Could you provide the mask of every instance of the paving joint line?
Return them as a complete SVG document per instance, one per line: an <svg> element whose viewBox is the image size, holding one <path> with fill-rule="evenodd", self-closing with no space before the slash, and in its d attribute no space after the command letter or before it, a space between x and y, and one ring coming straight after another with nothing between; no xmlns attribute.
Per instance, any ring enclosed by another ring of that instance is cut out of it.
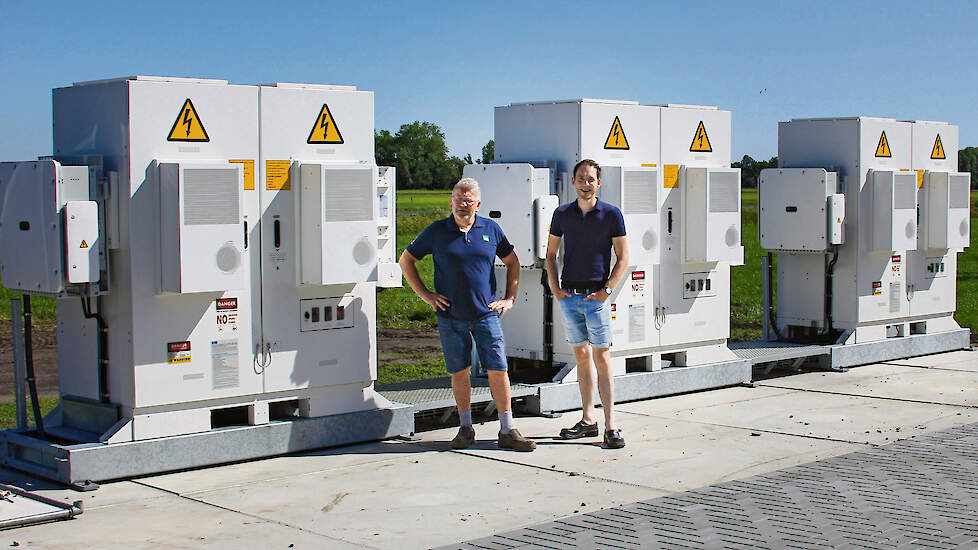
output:
<svg viewBox="0 0 978 550"><path fill-rule="evenodd" d="M360 542L349 541L338 537L331 536L296 525L251 513L203 500L172 490L141 481L135 480L131 480L132 483L173 495L179 498L198 503L221 510L269 523L279 524L278 525L310 534L329 540L340 541L344 543L356 545L374 550L382 550L378 547L368 546Z"/></svg>
<svg viewBox="0 0 978 550"><path fill-rule="evenodd" d="M970 409L978 409L978 405L970 405L955 403L948 403L893 397L848 393L835 391L788 387L769 384L758 383L764 387L793 390L812 393L835 395L853 397L859 397L894 401L912 403L958 407Z"/></svg>
<svg viewBox="0 0 978 550"><path fill-rule="evenodd" d="M565 474L572 477L580 477L643 489L662 490L661 488L602 477L584 472L578 472L520 462L497 457L475 454L470 451L462 450L451 450L448 452L460 454L476 458L489 460L551 472Z"/></svg>
<svg viewBox="0 0 978 550"><path fill-rule="evenodd" d="M882 362L877 364L883 365L928 370L948 371L957 372L965 372L978 374L975 370L950 368L944 367L933 366L913 365L903 364L892 362Z"/></svg>

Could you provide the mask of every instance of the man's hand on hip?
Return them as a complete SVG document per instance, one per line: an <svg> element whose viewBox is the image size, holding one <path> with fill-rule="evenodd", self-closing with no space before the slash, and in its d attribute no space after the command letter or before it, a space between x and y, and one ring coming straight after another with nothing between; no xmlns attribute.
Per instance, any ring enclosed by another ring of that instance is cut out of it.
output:
<svg viewBox="0 0 978 550"><path fill-rule="evenodd" d="M446 310L449 308L450 304L449 300L443 295L429 291L426 295L421 296L422 300L430 305L435 311Z"/></svg>
<svg viewBox="0 0 978 550"><path fill-rule="evenodd" d="M515 300L513 299L504 299L502 300L498 300L491 303L488 306L490 310L497 311L500 318L507 311L513 307Z"/></svg>
<svg viewBox="0 0 978 550"><path fill-rule="evenodd" d="M559 301L571 296L572 294L560 288L557 288L553 293L554 295L557 299Z"/></svg>
<svg viewBox="0 0 978 550"><path fill-rule="evenodd" d="M593 292L589 294L584 298L584 301L595 300L603 302L607 300L611 296L603 289Z"/></svg>

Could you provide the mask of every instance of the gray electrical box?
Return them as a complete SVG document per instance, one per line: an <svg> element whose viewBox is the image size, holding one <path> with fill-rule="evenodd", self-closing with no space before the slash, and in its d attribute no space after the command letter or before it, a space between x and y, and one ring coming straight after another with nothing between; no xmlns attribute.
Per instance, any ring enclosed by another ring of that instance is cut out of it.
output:
<svg viewBox="0 0 978 550"><path fill-rule="evenodd" d="M836 239L840 240L844 218L844 200L843 211L839 213L837 203L830 219L828 207L842 197L838 194L838 174L821 168L762 169L759 180L759 237L762 248L769 250L822 253L834 242L829 232L836 225Z"/></svg>

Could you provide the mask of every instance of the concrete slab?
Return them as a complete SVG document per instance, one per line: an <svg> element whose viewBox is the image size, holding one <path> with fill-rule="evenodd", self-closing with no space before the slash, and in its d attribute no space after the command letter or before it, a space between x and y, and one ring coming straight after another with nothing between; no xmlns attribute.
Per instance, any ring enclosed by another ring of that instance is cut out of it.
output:
<svg viewBox="0 0 978 550"><path fill-rule="evenodd" d="M553 420L520 419L520 432L537 442L538 449L531 453L514 453L496 448L494 440L481 441L474 447L461 452L475 456L565 472L574 472L585 476L669 492L686 490L852 452L865 446L766 433L762 434L743 428L731 428L689 421L623 413L616 415L627 443L626 448L615 450L602 448L601 437L568 441L554 438L561 425L569 425L567 421L560 423ZM717 456L722 448L722 460Z"/></svg>
<svg viewBox="0 0 978 550"><path fill-rule="evenodd" d="M876 364L857 368L847 372L817 373L808 373L785 378L758 382L758 386L821 391L915 401L978 407L978 371L944 370L884 364Z"/></svg>
<svg viewBox="0 0 978 550"><path fill-rule="evenodd" d="M31 548L76 550L80 548L117 549L200 548L286 548L292 543L297 548L324 548L351 549L363 547L339 539L308 532L275 522L222 509L206 504L171 495L165 495L120 506L111 506L85 512L73 520L27 527L1 532L0 546L7 547L17 546Z"/></svg>
<svg viewBox="0 0 978 550"><path fill-rule="evenodd" d="M948 429L978 420L978 410L955 406L880 399L865 397L796 391L786 394L760 398L752 401L703 407L692 410L673 412L672 417L681 420L825 439L843 442L882 444L936 430Z"/></svg>
<svg viewBox="0 0 978 550"><path fill-rule="evenodd" d="M273 521L278 521L310 533L316 533L373 548L424 548L487 535L508 528L514 528L573 514L662 495L663 492L495 460L490 460L453 452L427 454L315 473L196 494L196 499Z"/></svg>
<svg viewBox="0 0 978 550"><path fill-rule="evenodd" d="M764 387L732 387L724 389L705 391L662 398L625 403L616 405L616 411L630 412L634 414L657 415L664 416L668 413L724 404L731 404L745 402L751 402L757 399L781 395L789 395L795 390ZM579 412L568 413L568 417L573 419L567 425L573 424L579 417Z"/></svg>
<svg viewBox="0 0 978 550"><path fill-rule="evenodd" d="M188 495L198 492L287 478L314 473L331 471L368 464L375 464L421 453L443 450L446 446L431 442L408 442L396 440L389 440L307 452L261 460L252 461L212 468L193 470L144 478L145 483L179 494Z"/></svg>

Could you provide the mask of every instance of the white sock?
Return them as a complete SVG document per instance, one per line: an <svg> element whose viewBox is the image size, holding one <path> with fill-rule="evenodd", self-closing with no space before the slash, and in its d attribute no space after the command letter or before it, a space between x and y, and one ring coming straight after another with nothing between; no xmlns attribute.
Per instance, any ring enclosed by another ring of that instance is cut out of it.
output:
<svg viewBox="0 0 978 550"><path fill-rule="evenodd" d="M498 414L500 425L500 433L504 434L508 434L515 426L513 420L513 416L511 411L505 411Z"/></svg>
<svg viewBox="0 0 978 550"><path fill-rule="evenodd" d="M464 411L460 410L458 411L460 422L460 426L467 427L472 427L473 423L472 422L472 413L471 409Z"/></svg>

